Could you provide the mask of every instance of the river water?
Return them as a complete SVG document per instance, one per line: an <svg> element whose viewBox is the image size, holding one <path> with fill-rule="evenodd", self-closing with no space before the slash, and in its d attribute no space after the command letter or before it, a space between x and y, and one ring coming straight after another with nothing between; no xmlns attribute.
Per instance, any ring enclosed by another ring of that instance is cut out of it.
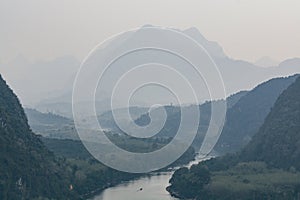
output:
<svg viewBox="0 0 300 200"><path fill-rule="evenodd" d="M173 172L165 172L167 173L155 174L149 177L144 177L137 180L131 181L106 189L99 195L93 198L93 200L175 200L175 198L172 198L166 190L165 188L168 186L168 182ZM142 188L142 190L139 189Z"/></svg>
<svg viewBox="0 0 300 200"><path fill-rule="evenodd" d="M106 189L100 194L91 199L94 200L175 200L176 198L171 197L169 193L166 190L166 188L169 184L169 180L174 172L165 172L161 173L154 173L150 175L152 176L147 177L143 177L139 179L131 181L112 187ZM196 159L197 160L192 162L187 166L200 162L201 160Z"/></svg>

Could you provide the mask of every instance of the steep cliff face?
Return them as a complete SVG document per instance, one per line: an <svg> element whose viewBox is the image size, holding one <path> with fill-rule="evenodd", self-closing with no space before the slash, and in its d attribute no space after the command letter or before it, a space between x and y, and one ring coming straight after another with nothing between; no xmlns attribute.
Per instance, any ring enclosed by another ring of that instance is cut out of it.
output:
<svg viewBox="0 0 300 200"><path fill-rule="evenodd" d="M32 199L40 197L54 198L58 199L63 196L66 198L71 198L71 193L69 197L69 184L67 180L67 173L63 168L55 159L51 152L47 150L37 136L30 130L25 113L17 97L2 78L0 74L0 164L0 199Z"/></svg>

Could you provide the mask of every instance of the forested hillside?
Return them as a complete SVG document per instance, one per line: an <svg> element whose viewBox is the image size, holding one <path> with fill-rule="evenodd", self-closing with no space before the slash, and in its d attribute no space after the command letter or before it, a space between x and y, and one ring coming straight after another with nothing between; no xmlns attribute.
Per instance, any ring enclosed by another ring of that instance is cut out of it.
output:
<svg viewBox="0 0 300 200"><path fill-rule="evenodd" d="M189 169L183 168L175 172L170 182L171 186L167 188L173 195L185 198L208 199L293 199L298 199L300 195L300 94L300 77L288 89L283 92L277 100L274 106L268 115L264 123L248 145L241 151L235 154L228 155L203 162Z"/></svg>
<svg viewBox="0 0 300 200"><path fill-rule="evenodd" d="M17 97L0 76L0 160L0 199L6 200L25 199L69 199L73 200L78 199L85 199L100 192L108 186L112 186L126 180L131 180L139 175L120 172L107 167L92 158L82 145L80 141L68 140L43 139L46 144L55 150L56 156L46 148L41 140L42 137L36 135L30 130L25 113L19 102ZM41 118L37 119L44 124L49 122L58 123L57 116L42 115L36 112ZM69 121L64 118L63 121Z"/></svg>
<svg viewBox="0 0 300 200"><path fill-rule="evenodd" d="M288 77L284 78L278 78L272 79L266 82L259 85L255 88L242 97L232 108L228 109L226 120L222 133L216 146L215 150L223 154L225 153L238 151L248 143L256 132L257 132L276 101L280 94L295 81L298 75Z"/></svg>
<svg viewBox="0 0 300 200"><path fill-rule="evenodd" d="M253 139L242 152L240 156L243 161L265 161L270 166L286 169L293 168L300 170L300 77L296 82L285 91L283 93L278 99L274 107L266 119L264 125L260 129Z"/></svg>
<svg viewBox="0 0 300 200"><path fill-rule="evenodd" d="M52 153L47 150L38 138L30 129L27 123L27 119L17 97L0 76L0 164L0 199L30 199L42 197L62 199L62 195L66 199L75 197L69 190L70 181L67 177L67 173L64 169L64 166L56 160Z"/></svg>

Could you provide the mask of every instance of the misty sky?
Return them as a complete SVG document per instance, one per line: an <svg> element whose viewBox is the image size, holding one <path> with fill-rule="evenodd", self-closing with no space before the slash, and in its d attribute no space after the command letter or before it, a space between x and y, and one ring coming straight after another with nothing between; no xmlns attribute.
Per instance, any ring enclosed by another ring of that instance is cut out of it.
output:
<svg viewBox="0 0 300 200"><path fill-rule="evenodd" d="M172 27L183 29L193 26L198 28L207 39L217 41L224 49L225 53L231 57L253 61L263 56L269 56L276 60L282 60L292 57L300 57L300 0L294 0L164 0L84 0L80 1L72 0L0 0L0 62L5 63L12 59L18 54L22 54L31 61L46 60L65 55L73 55L80 60L97 44L113 34L147 24Z"/></svg>

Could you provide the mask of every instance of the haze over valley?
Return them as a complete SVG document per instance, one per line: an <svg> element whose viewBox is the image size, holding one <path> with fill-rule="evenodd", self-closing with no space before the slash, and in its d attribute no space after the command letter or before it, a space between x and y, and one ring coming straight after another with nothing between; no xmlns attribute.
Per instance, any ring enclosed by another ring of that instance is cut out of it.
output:
<svg viewBox="0 0 300 200"><path fill-rule="evenodd" d="M182 199L207 200L251 200L272 199L277 200L300 199L300 27L300 3L294 0L278 1L267 0L261 1L228 0L224 1L194 0L189 1L159 0L107 1L37 1L1 0L0 5L0 111L0 199L7 200L58 200L62 199L77 200L178 200Z"/></svg>

